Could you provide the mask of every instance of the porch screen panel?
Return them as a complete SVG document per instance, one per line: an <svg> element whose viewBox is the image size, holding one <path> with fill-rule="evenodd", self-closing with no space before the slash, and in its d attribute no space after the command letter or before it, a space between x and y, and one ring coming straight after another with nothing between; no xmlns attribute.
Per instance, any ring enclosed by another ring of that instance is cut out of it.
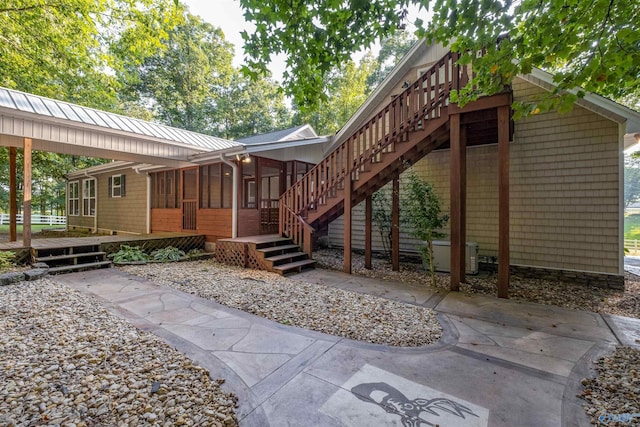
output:
<svg viewBox="0 0 640 427"><path fill-rule="evenodd" d="M168 171L166 172L160 172L151 174L152 184L151 182L152 194L152 208L179 208L178 189L177 171Z"/></svg>
<svg viewBox="0 0 640 427"><path fill-rule="evenodd" d="M209 208L209 181L208 177L209 167L207 166L201 166L200 169L200 208Z"/></svg>
<svg viewBox="0 0 640 427"><path fill-rule="evenodd" d="M233 191L232 193L233 185L233 177L232 168L224 163L222 166L222 208L232 208L232 201Z"/></svg>
<svg viewBox="0 0 640 427"><path fill-rule="evenodd" d="M209 207L212 208L222 208L222 185L220 169L221 164L209 165L209 196L210 194Z"/></svg>

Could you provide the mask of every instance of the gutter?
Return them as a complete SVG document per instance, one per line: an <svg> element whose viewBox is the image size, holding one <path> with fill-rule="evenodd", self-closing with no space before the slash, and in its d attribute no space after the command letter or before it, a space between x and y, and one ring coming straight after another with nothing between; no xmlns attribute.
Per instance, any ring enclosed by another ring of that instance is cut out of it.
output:
<svg viewBox="0 0 640 427"><path fill-rule="evenodd" d="M221 162L231 167L233 172L232 208L232 238L237 238L238 209L238 193L239 171L238 165L233 162L229 161L224 154L220 154L219 158Z"/></svg>

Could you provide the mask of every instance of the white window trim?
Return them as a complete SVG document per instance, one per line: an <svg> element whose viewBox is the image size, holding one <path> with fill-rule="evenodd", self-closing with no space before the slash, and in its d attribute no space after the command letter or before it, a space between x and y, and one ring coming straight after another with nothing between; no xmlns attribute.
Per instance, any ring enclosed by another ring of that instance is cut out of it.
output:
<svg viewBox="0 0 640 427"><path fill-rule="evenodd" d="M69 195L68 200L69 203L67 207L68 211L68 216L73 216L75 217L80 216L80 185L79 181L72 181L68 183L68 190L67 194ZM77 203L77 210L73 213L70 208L72 200ZM71 187L75 185L76 187L76 197L71 197Z"/></svg>
<svg viewBox="0 0 640 427"><path fill-rule="evenodd" d="M122 196L122 174L111 175L111 197L114 198L121 198ZM120 180L120 184L117 186L115 184L115 179L117 176ZM121 191L119 195L115 195L114 192L117 187Z"/></svg>
<svg viewBox="0 0 640 427"><path fill-rule="evenodd" d="M83 200L82 209L82 216L89 217L95 217L95 211L97 208L97 204L95 203L96 199L97 185L95 177L94 178L86 179L82 181L82 202ZM88 182L93 182L94 188L94 196L92 197L89 196L85 197L85 183L90 183ZM90 208L92 198L94 201L95 206L94 209L94 214L90 213L91 208ZM88 200L88 207L89 213L85 212L85 200Z"/></svg>

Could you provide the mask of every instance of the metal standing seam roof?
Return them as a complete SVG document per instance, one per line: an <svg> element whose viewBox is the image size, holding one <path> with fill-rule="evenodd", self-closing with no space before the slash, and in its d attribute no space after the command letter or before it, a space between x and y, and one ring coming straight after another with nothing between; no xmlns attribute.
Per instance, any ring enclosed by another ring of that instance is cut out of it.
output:
<svg viewBox="0 0 640 427"><path fill-rule="evenodd" d="M286 129L247 137L238 139L237 142L247 145L268 142L275 142L280 141L288 136L309 125L308 124L305 124Z"/></svg>
<svg viewBox="0 0 640 427"><path fill-rule="evenodd" d="M199 133L111 113L61 101L51 99L6 88L0 87L0 107L78 123L121 131L143 136L162 139L214 151L243 146L240 143Z"/></svg>

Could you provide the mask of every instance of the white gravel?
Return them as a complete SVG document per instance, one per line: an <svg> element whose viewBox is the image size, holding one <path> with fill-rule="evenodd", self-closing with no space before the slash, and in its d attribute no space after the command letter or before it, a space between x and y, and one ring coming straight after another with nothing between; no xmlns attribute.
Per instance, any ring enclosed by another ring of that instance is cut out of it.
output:
<svg viewBox="0 0 640 427"><path fill-rule="evenodd" d="M591 379L582 379L583 390L580 396L588 402L583 408L591 418L591 424L611 426L623 426L640 425L640 350L628 347L618 347L612 355L602 358L595 362L598 375Z"/></svg>
<svg viewBox="0 0 640 427"><path fill-rule="evenodd" d="M62 425L67 426L131 426L146 425L169 426L180 425L237 426L235 411L236 397L220 390L221 380L212 381L204 368L195 365L186 357L150 333L138 330L127 322L109 313L95 300L47 278L34 282L26 282L0 287L0 426Z"/></svg>
<svg viewBox="0 0 640 427"><path fill-rule="evenodd" d="M436 342L441 336L442 330L433 310L325 286L306 283L267 272L232 267L209 260L176 264L155 264L120 267L123 271L141 276L157 283L171 287L282 323L356 340L395 346L420 346Z"/></svg>

